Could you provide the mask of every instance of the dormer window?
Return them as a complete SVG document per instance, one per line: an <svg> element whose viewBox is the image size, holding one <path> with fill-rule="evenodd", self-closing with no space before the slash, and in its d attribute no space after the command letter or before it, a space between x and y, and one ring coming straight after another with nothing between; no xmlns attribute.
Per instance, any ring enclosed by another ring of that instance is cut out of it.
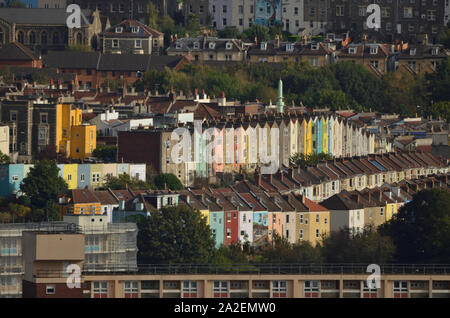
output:
<svg viewBox="0 0 450 318"><path fill-rule="evenodd" d="M227 50L231 50L232 48L232 43L228 42L226 44L226 48Z"/></svg>
<svg viewBox="0 0 450 318"><path fill-rule="evenodd" d="M370 48L370 54L377 54L378 52L378 48L377 46L373 46L371 47Z"/></svg>
<svg viewBox="0 0 450 318"><path fill-rule="evenodd" d="M410 51L410 55L412 56L416 55L416 49L415 48L411 48Z"/></svg>
<svg viewBox="0 0 450 318"><path fill-rule="evenodd" d="M433 47L432 50L432 55L438 55L439 52L439 48L437 47Z"/></svg>
<svg viewBox="0 0 450 318"><path fill-rule="evenodd" d="M123 27L116 27L115 32L118 33L122 33L123 31Z"/></svg>
<svg viewBox="0 0 450 318"><path fill-rule="evenodd" d="M210 42L209 45L210 50L211 49L215 49L216 44L214 43L216 42Z"/></svg>
<svg viewBox="0 0 450 318"><path fill-rule="evenodd" d="M348 49L349 54L356 54L356 48L354 47L352 47Z"/></svg>
<svg viewBox="0 0 450 318"><path fill-rule="evenodd" d="M131 29L132 33L138 33L139 31L139 27L132 27Z"/></svg>
<svg viewBox="0 0 450 318"><path fill-rule="evenodd" d="M286 51L291 52L294 50L294 45L292 43L288 43L286 46Z"/></svg>
<svg viewBox="0 0 450 318"><path fill-rule="evenodd" d="M318 50L319 49L319 45L317 44L311 44L311 50Z"/></svg>
<svg viewBox="0 0 450 318"><path fill-rule="evenodd" d="M200 47L200 46L199 42L194 42L193 46L195 50L196 49L199 49Z"/></svg>
<svg viewBox="0 0 450 318"><path fill-rule="evenodd" d="M262 42L261 45L260 49L263 50L267 50L267 43L266 42Z"/></svg>

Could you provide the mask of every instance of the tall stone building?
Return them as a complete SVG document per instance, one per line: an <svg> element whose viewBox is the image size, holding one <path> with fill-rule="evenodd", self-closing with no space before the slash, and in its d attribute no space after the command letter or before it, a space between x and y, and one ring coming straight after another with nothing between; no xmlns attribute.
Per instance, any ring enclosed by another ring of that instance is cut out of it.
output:
<svg viewBox="0 0 450 318"><path fill-rule="evenodd" d="M123 20L128 19L137 20L143 23L147 23L149 10L149 0L128 0L130 1L122 0L69 0L66 2L78 4L83 9L92 9L90 10L98 9L102 15L108 17L112 25L120 23ZM161 15L169 15L173 16L179 9L179 5L177 0L151 0L160 14Z"/></svg>
<svg viewBox="0 0 450 318"><path fill-rule="evenodd" d="M386 0L375 3L381 7L381 28L378 30L369 29L366 22L369 15L367 12L367 7L370 3L363 0L358 0L350 2L343 0L330 0L329 24L327 29L337 32L343 32L350 31L354 35L360 35L365 32L370 36L376 37L378 41L386 41L390 42L396 39L403 40L409 42L422 42L426 33L429 41L435 43L438 33L444 25L446 19L445 16L446 9L449 5L448 0Z"/></svg>
<svg viewBox="0 0 450 318"><path fill-rule="evenodd" d="M209 0L183 0L183 15L186 22L192 14L198 17L201 26L206 26L212 23L212 18L209 12Z"/></svg>

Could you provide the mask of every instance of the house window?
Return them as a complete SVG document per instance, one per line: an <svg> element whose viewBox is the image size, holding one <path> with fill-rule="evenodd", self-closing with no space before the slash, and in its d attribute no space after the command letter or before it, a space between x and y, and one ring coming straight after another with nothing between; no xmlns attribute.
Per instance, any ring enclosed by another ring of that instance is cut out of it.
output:
<svg viewBox="0 0 450 318"><path fill-rule="evenodd" d="M319 229L316 229L316 238L319 238L320 237L320 233Z"/></svg>
<svg viewBox="0 0 450 318"><path fill-rule="evenodd" d="M142 48L142 41L140 40L135 40L135 48Z"/></svg>
<svg viewBox="0 0 450 318"><path fill-rule="evenodd" d="M299 232L299 238L302 239L303 239L303 229L300 229Z"/></svg>
<svg viewBox="0 0 450 318"><path fill-rule="evenodd" d="M10 114L10 121L17 121L17 111L11 111Z"/></svg>
<svg viewBox="0 0 450 318"><path fill-rule="evenodd" d="M112 47L114 48L118 48L119 46L119 41L117 39L113 39L115 40L112 40Z"/></svg>

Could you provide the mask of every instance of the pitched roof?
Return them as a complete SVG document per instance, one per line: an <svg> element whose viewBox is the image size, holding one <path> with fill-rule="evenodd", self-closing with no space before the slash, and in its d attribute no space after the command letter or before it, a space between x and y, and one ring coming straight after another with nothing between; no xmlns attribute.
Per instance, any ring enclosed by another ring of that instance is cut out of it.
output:
<svg viewBox="0 0 450 318"><path fill-rule="evenodd" d="M57 25L61 25L66 26L66 21L71 13L67 13L65 8L60 9L54 8L0 8L0 18L5 20L11 23L22 24ZM89 19L92 14L92 10L81 10L84 15ZM82 25L87 25L82 17L81 22Z"/></svg>
<svg viewBox="0 0 450 318"><path fill-rule="evenodd" d="M12 42L7 44L0 49L0 60L6 60L13 61L11 60L20 61L26 61L39 60L39 57L35 55L32 51L23 45L18 42Z"/></svg>
<svg viewBox="0 0 450 318"><path fill-rule="evenodd" d="M336 194L322 202L321 201L321 205L330 210L351 210L362 209L364 208L362 204L354 201L351 199L350 194L348 191L345 190L341 192L337 194Z"/></svg>

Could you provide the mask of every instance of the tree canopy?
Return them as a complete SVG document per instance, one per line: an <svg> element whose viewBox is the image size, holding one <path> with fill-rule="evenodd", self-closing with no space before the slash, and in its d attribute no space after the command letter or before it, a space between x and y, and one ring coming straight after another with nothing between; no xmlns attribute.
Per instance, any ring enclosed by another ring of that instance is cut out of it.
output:
<svg viewBox="0 0 450 318"><path fill-rule="evenodd" d="M381 232L390 236L396 247L396 261L404 263L443 263L448 264L450 261L450 246L448 243L450 239L450 193L444 190L438 189L424 190L415 194L412 201L403 206L395 216L387 223L380 227Z"/></svg>
<svg viewBox="0 0 450 318"><path fill-rule="evenodd" d="M157 188L158 189L162 190L166 188L166 187L171 190L180 190L184 189L183 185L179 179L173 174L167 173L169 174L160 174L156 175L153 181L153 182Z"/></svg>
<svg viewBox="0 0 450 318"><path fill-rule="evenodd" d="M215 245L211 230L207 224L205 219L199 211L181 205L176 207L167 207L158 212L154 212L150 217L137 216L129 219L136 221L139 230L138 235L138 263L145 264L168 264L172 263L197 264L206 264L212 262L216 252Z"/></svg>
<svg viewBox="0 0 450 318"><path fill-rule="evenodd" d="M48 219L57 219L58 216L56 206L57 199L59 194L67 190L68 186L64 179L59 176L59 169L54 161L38 161L30 170L26 178L24 178L20 187L25 196L30 200L31 205L35 208L45 209Z"/></svg>

